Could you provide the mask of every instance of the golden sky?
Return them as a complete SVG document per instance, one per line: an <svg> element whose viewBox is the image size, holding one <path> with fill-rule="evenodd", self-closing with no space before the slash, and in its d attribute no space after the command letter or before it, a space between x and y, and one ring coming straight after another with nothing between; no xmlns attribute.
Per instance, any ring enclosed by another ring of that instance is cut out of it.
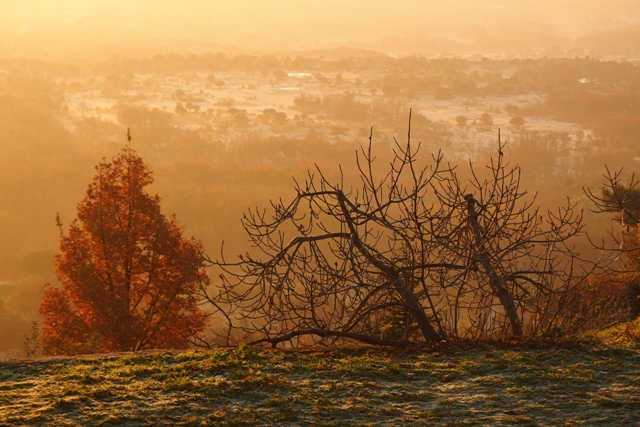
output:
<svg viewBox="0 0 640 427"><path fill-rule="evenodd" d="M640 26L640 0L518 0L406 0L402 1L376 0L98 0L0 0L0 54L46 56L65 54L127 53L130 48L149 49L152 53L178 49L188 51L227 49L252 53L315 48L350 46L400 52L429 51L429 43L445 40L458 45L492 43L519 40L522 45L541 43L554 44L572 40L587 32Z"/></svg>

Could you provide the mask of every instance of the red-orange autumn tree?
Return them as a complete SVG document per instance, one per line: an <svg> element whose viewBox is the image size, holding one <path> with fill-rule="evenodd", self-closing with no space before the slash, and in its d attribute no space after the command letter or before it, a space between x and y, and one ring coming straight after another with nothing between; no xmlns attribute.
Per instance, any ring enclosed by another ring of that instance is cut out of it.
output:
<svg viewBox="0 0 640 427"><path fill-rule="evenodd" d="M167 218L160 212L160 197L147 194L144 189L153 182L152 169L128 146L109 162L105 160L96 166L97 174L89 186L85 197L78 205L78 218L72 222L66 235L61 228L60 253L55 261L59 287L46 285L40 312L45 318L42 330L42 346L46 354L75 354L82 353L137 350L145 348L184 348L189 346L191 340L204 329L208 314L200 309L195 291L210 284L201 256L202 248L200 241L184 238L174 216Z"/></svg>

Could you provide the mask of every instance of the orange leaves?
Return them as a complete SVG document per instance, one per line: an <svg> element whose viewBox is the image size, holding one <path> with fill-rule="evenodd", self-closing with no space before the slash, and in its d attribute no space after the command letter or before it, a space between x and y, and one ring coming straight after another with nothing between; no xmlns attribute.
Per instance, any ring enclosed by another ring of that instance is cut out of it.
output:
<svg viewBox="0 0 640 427"><path fill-rule="evenodd" d="M197 240L183 238L182 231L174 216L167 218L160 212L159 197L147 194L143 188L153 182L152 171L132 150L126 148L110 162L103 162L96 167L97 174L90 185L85 197L78 205L78 219L72 223L67 234L61 236L60 247L61 253L56 262L57 275L62 288L47 288L40 312L46 317L43 327L43 346L48 353L80 353L100 351L125 351L148 347L161 348L184 348L189 346L189 338L203 330L208 316L198 306L196 296L200 284L207 286L209 282L201 257L202 247Z"/></svg>

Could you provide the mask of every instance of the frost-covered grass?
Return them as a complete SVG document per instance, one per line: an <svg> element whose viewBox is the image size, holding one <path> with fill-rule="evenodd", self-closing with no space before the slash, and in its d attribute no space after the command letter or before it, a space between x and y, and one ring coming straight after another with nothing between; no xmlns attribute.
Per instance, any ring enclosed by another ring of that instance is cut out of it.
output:
<svg viewBox="0 0 640 427"><path fill-rule="evenodd" d="M251 349L247 348L179 353L162 352L59 360L35 360L0 364L0 426L159 426L163 425L192 426L216 425L225 426L394 426L478 426L521 425L538 426L587 425L599 426L640 425L640 349L632 347L610 347L582 344L568 348L479 347L464 351L451 347L439 352L403 352L367 348L301 352Z"/></svg>

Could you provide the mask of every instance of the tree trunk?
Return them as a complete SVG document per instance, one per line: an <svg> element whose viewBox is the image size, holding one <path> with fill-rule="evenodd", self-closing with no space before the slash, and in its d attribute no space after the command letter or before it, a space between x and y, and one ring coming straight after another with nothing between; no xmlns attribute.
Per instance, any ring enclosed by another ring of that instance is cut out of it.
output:
<svg viewBox="0 0 640 427"><path fill-rule="evenodd" d="M640 284L636 281L632 281L626 285L626 294L627 302L629 313L630 320L634 320L640 317Z"/></svg>
<svg viewBox="0 0 640 427"><path fill-rule="evenodd" d="M372 264L386 275L391 283L400 295L403 301L409 309L411 314L416 321L421 332L425 340L429 342L439 341L443 339L438 332L434 329L425 312L416 299L412 290L401 276L397 268L371 254L359 237L344 201L344 194L340 193L338 201L344 215L345 221L351 233L351 240L354 247L362 253Z"/></svg>
<svg viewBox="0 0 640 427"><path fill-rule="evenodd" d="M473 231L476 248L476 253L479 261L490 280L490 284L504 309L506 315L510 322L513 335L516 337L522 336L522 328L514 301L513 297L506 288L506 284L502 277L500 277L491 263L482 235L482 231L478 221L478 214L475 208L476 201L470 193L464 196L467 204L469 219L469 223Z"/></svg>
<svg viewBox="0 0 640 427"><path fill-rule="evenodd" d="M406 282L400 275L395 272L390 274L390 281L398 292L402 297L404 302L409 309L411 314L416 321L421 332L426 341L439 341L443 339L433 327L425 312L416 299L411 289Z"/></svg>

